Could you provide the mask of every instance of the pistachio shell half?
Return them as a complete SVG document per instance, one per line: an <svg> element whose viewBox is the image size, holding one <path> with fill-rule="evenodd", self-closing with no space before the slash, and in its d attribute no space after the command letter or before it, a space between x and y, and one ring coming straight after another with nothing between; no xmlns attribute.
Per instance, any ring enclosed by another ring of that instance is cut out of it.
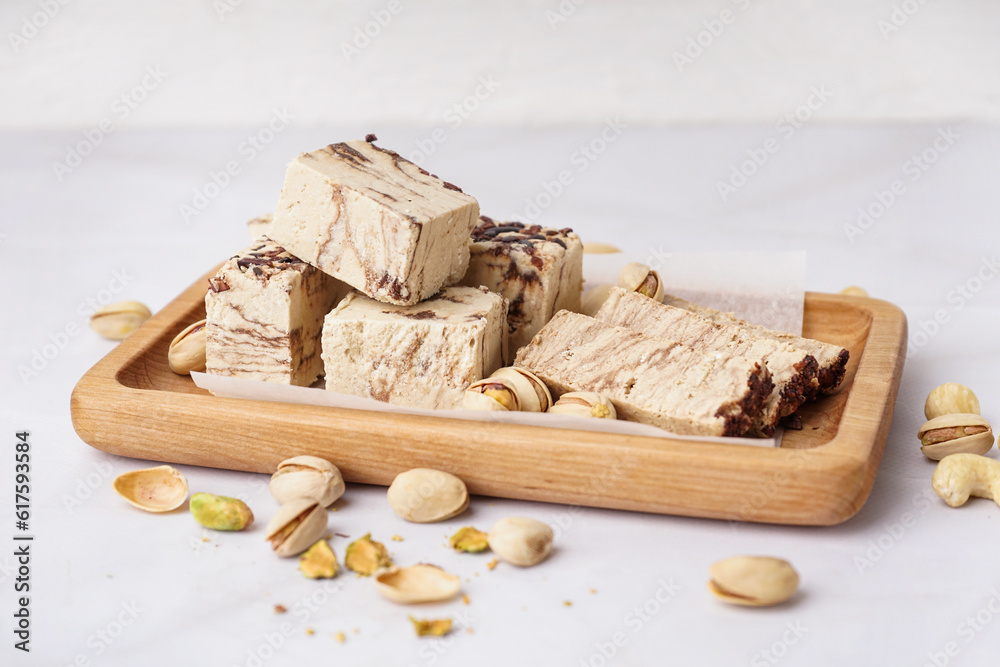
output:
<svg viewBox="0 0 1000 667"><path fill-rule="evenodd" d="M726 602L737 605L758 607L775 605L786 601L794 595L799 585L799 576L791 564L782 559L762 556L737 556L715 563L710 570L709 590L719 598Z"/></svg>
<svg viewBox="0 0 1000 667"><path fill-rule="evenodd" d="M180 507L187 499L188 491L187 481L179 471L168 464L151 468L129 471L116 477L112 484L114 491L133 506L146 511L157 513L166 512Z"/></svg>
<svg viewBox="0 0 1000 667"><path fill-rule="evenodd" d="M132 333L151 317L151 312L148 307L138 301L121 301L100 307L90 317L90 327L101 336L115 340L122 340Z"/></svg>
<svg viewBox="0 0 1000 667"><path fill-rule="evenodd" d="M296 498L284 504L268 523L265 532L265 537L271 544L276 554L283 557L295 556L304 551L320 539L326 530L327 522L327 511L314 500L305 498Z"/></svg>
<svg viewBox="0 0 1000 667"><path fill-rule="evenodd" d="M378 572L375 577L375 584L380 593L389 600L404 604L409 604L449 600L456 596L460 590L460 577L449 574L437 566L427 564L419 564L414 566L389 568Z"/></svg>
<svg viewBox="0 0 1000 667"><path fill-rule="evenodd" d="M319 457L304 455L287 459L279 464L276 472L272 475L269 487L272 496L281 504L296 498L311 498L324 507L329 507L342 496L345 490L345 484L339 469L332 463Z"/></svg>
<svg viewBox="0 0 1000 667"><path fill-rule="evenodd" d="M400 517L408 521L419 523L428 523L442 521L458 515L468 507L469 501L468 491L463 481L454 475L446 472L427 468L417 468L398 474L388 489L387 498L392 508Z"/></svg>
<svg viewBox="0 0 1000 667"><path fill-rule="evenodd" d="M617 414L613 404L607 397L602 394L594 392L567 392L561 396L547 412L582 417L616 419Z"/></svg>

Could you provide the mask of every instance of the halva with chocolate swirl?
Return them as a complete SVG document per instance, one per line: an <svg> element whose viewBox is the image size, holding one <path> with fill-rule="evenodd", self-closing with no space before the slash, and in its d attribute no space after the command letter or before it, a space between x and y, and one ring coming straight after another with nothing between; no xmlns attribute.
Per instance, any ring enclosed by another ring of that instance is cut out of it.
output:
<svg viewBox="0 0 1000 667"><path fill-rule="evenodd" d="M322 344L327 389L409 407L450 409L458 407L467 387L505 365L507 335L505 322L507 306L504 298L483 288L453 286L414 306L400 306L381 303L356 292L349 294L325 319Z"/></svg>
<svg viewBox="0 0 1000 667"><path fill-rule="evenodd" d="M844 378L849 357L849 351L839 346L799 336L789 333L772 330L762 326L753 324L738 318L733 314L698 305L681 298L668 294L663 297L663 303L690 311L715 323L735 326L750 334L787 343L814 357L818 365L817 376L811 383L807 391L807 396L810 400L820 393L829 394L837 390Z"/></svg>
<svg viewBox="0 0 1000 667"><path fill-rule="evenodd" d="M515 364L537 374L556 395L578 390L605 394L612 402L620 418L646 423L680 434L723 436L741 436L751 429L773 387L770 372L757 362L729 354L700 352L686 345L649 338L624 327L609 325L584 315L561 310L518 354Z"/></svg>
<svg viewBox="0 0 1000 667"><path fill-rule="evenodd" d="M508 323L510 358L524 345L561 309L579 311L582 291L582 242L571 229L555 229L515 222L498 222L481 215L479 225L473 230L469 267L461 284L474 287L481 285L504 296L509 302Z"/></svg>
<svg viewBox="0 0 1000 667"><path fill-rule="evenodd" d="M754 432L769 438L773 434L780 419L795 412L805 401L808 388L816 376L818 367L815 358L802 350L777 339L756 335L752 331L729 324L717 324L686 310L661 303L641 294L614 287L595 318L608 324L622 326L649 337L686 344L697 350L709 353L719 352L751 359L767 366L772 375L774 387L754 425Z"/></svg>
<svg viewBox="0 0 1000 667"><path fill-rule="evenodd" d="M443 285L456 283L465 272L469 258L470 233L480 216L478 202L459 188L431 174L396 153L376 146L372 141L351 141L333 144L298 156L287 168L284 185L267 235L297 256L378 301L409 306L434 295Z"/></svg>
<svg viewBox="0 0 1000 667"><path fill-rule="evenodd" d="M211 281L206 297L206 371L211 374L243 377L280 383L307 386L313 383L322 372L319 342L323 317L348 290L347 286L297 258L272 241L262 238L225 263Z"/></svg>

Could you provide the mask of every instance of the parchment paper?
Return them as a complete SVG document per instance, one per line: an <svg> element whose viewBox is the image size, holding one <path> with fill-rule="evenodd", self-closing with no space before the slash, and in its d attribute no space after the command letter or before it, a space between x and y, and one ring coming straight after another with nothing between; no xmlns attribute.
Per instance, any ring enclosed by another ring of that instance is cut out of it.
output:
<svg viewBox="0 0 1000 667"><path fill-rule="evenodd" d="M713 308L734 312L743 319L772 328L797 333L801 332L803 308L805 253L655 253L648 255L619 253L606 255L584 255L585 288L604 283L615 283L621 267L632 260L648 264L659 271L667 292ZM680 436L653 426L621 420L591 419L552 414L415 409L325 390L321 381L312 387L301 387L194 372L192 377L196 385L209 391L215 396L272 402L295 403L386 413L412 414L454 419L524 424L567 429L673 438L697 441L772 447L780 445L781 430L771 439L692 436Z"/></svg>

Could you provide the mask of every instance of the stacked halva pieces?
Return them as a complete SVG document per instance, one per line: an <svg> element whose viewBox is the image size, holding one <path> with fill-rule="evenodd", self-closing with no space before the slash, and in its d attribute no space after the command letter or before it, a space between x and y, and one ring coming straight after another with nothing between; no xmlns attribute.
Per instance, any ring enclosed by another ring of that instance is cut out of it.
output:
<svg viewBox="0 0 1000 667"><path fill-rule="evenodd" d="M369 140L342 142L300 155L289 165L275 214L256 217L248 226L260 238L223 265L206 295L208 372L308 386L322 373L329 389L418 408L456 408L469 384L488 375L509 361L508 339L515 335L525 342L560 307L576 307L582 290L581 243L570 231L511 225L528 231L517 241L472 233L493 221L480 220L478 202L458 188ZM281 257L264 268L261 253ZM508 319L509 303L516 303L519 316Z"/></svg>

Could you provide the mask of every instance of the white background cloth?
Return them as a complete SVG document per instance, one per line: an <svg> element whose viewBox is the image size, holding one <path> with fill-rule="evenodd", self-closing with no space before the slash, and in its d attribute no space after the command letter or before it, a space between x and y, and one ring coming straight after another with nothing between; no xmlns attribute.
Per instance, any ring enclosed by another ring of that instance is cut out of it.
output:
<svg viewBox="0 0 1000 667"><path fill-rule="evenodd" d="M855 282L907 311L913 341L883 461L870 499L856 517L834 528L762 526L474 497L469 513L441 525L408 525L391 513L381 488L350 485L328 527L353 539L371 531L401 564L430 560L460 575L469 600L409 609L382 600L368 581L344 573L327 584L302 579L293 560L276 559L263 539L263 526L277 506L266 491L267 476L182 467L194 490L246 497L259 519L249 534L206 533L184 511L156 517L130 508L110 490L112 477L146 463L103 454L83 444L69 419L69 392L87 369L115 345L90 332L85 314L88 299L139 299L155 310L247 241L244 221L274 206L287 160L300 151L375 130L383 145L407 152L430 128L367 127L288 128L249 161L237 148L250 131L124 131L112 134L60 182L51 164L83 137L79 132L4 134L0 166L0 256L10 283L3 293L2 379L0 484L12 485L14 432L27 428L32 440L32 654L24 658L11 649L13 496L7 485L0 515L0 616L3 620L2 664L204 665L369 664L433 665L774 664L915 664L957 651L947 664L987 665L1000 645L1000 579L996 563L1000 507L985 499L951 510L929 488L934 464L922 458L915 435L927 391L945 381L963 382L978 391L987 419L1000 419L996 336L1000 322L996 188L1000 133L994 128L958 123L900 128L804 128L788 139L743 186L723 203L716 185L775 132L771 126L736 129L624 129L582 173L572 162L574 151L601 133L601 125L571 130L462 129L453 133L423 165L478 197L488 215L520 217L562 168L574 178L537 219L636 252L767 249L808 251L807 289L834 292ZM710 564L743 552L788 558L802 574L802 593L789 605L759 611L724 606L705 590ZM507 514L536 517L556 527L556 547L549 561L533 569L485 568L490 556L453 554L442 544L458 526L472 524L484 529ZM242 171L188 223L180 211L228 160L238 161ZM444 640L416 639L406 617L455 617L459 631ZM903 193L858 236L850 228L899 178ZM55 340L63 346L24 381L18 371ZM907 164L923 152L935 162L914 181ZM342 560L348 539L334 535L333 546ZM948 320L931 332L936 310Z"/></svg>

